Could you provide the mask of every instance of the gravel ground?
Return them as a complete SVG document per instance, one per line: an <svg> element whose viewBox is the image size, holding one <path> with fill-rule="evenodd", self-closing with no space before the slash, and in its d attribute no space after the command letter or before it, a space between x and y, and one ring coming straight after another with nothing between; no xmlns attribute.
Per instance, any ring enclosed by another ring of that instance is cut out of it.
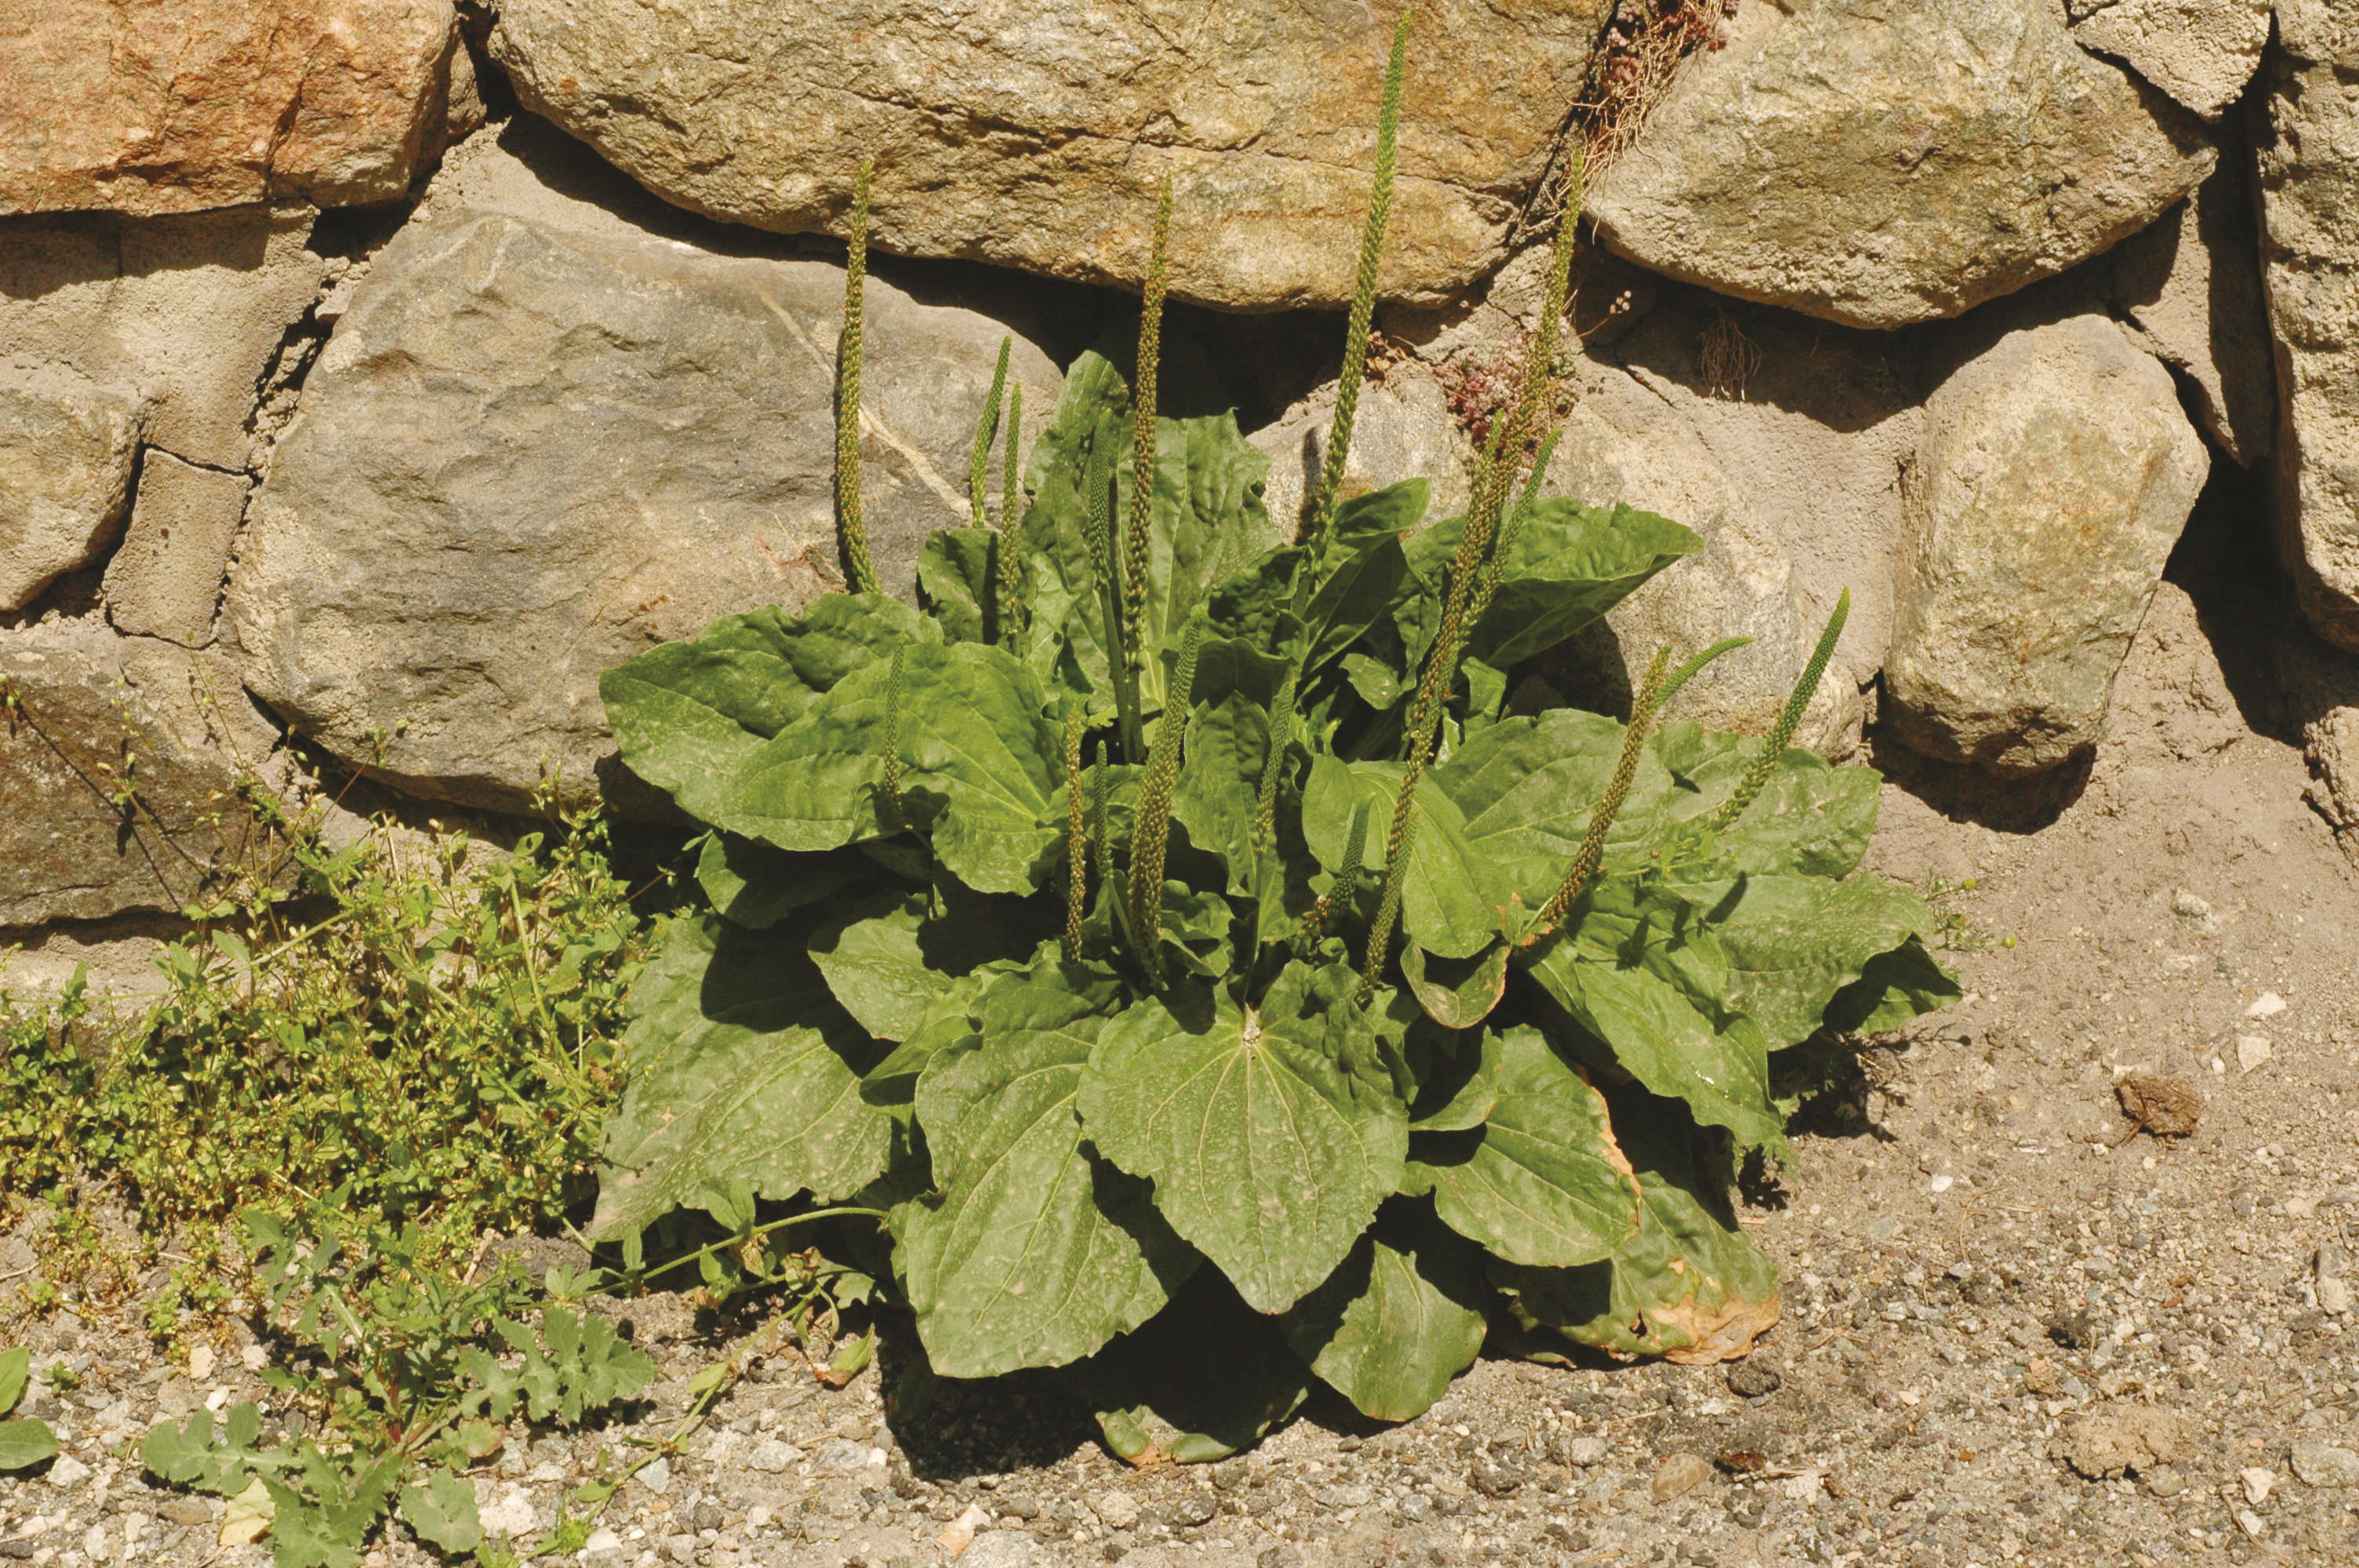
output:
<svg viewBox="0 0 2359 1568"><path fill-rule="evenodd" d="M2351 982L2359 880L2303 799L2307 770L2278 728L2266 672L2216 654L2202 627L2227 611L2267 615L2270 605L2195 603L2167 584L2123 679L2116 732L2084 776L2047 800L1977 787L1890 754L1878 869L1909 881L1978 879L1954 907L1981 945L1948 954L1972 995L1870 1059L1867 1087L1814 1106L1788 1167L1748 1191L1744 1220L1786 1271L1784 1322L1752 1360L1728 1368L1551 1368L1486 1359L1420 1421L1386 1430L1320 1404L1249 1455L1210 1467L1132 1473L1098 1448L1085 1413L1042 1383L957 1390L919 1421L886 1420L892 1361L835 1391L788 1364L760 1367L669 1471L618 1496L582 1562L596 1568L785 1568L1212 1564L1983 1564L2359 1563L2359 996ZM266 1550L217 1545L221 1504L147 1485L135 1451L157 1416L257 1395L262 1349L239 1337L171 1365L154 1359L136 1324L22 1314L0 1282L0 1336L80 1372L71 1391L37 1386L28 1409L60 1427L67 1452L44 1476L0 1482L0 1563L260 1564ZM552 1440L518 1431L478 1487L492 1523L540 1528L620 1429ZM689 1377L721 1347L673 1297L623 1305L665 1371L642 1422L678 1412ZM2117 1085L2177 1078L2201 1101L2141 1088L2151 1122L2195 1114L2190 1136L2133 1132ZM372 1565L427 1561L397 1530ZM23 1238L0 1245L0 1281L27 1263Z"/></svg>

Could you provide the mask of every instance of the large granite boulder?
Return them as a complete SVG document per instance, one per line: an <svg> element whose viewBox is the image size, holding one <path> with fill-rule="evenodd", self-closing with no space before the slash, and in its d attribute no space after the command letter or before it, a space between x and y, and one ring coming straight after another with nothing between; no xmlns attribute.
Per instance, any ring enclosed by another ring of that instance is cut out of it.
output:
<svg viewBox="0 0 2359 1568"><path fill-rule="evenodd" d="M463 59L449 0L342 0L329 5L281 0L37 0L0 21L0 213L99 210L147 215L296 199L325 206L400 198L445 127L454 59Z"/></svg>
<svg viewBox="0 0 2359 1568"><path fill-rule="evenodd" d="M1890 639L1896 560L1901 524L1897 476L1915 442L1918 420L1911 388L1896 373L1880 336L1832 329L1783 312L1712 301L1681 289L1576 370L1568 420L1547 481L1548 491L1600 504L1621 501L1694 527L1706 549L1667 570L1611 611L1602 626L1576 640L1559 676L1575 700L1614 707L1662 643L1689 654L1723 637L1750 636L1754 644L1720 659L1678 694L1668 716L1757 735L1773 726L1842 590L1852 591L1852 611L1832 666L1808 711L1799 742L1838 757L1855 749L1866 714L1865 699Z"/></svg>
<svg viewBox="0 0 2359 1568"><path fill-rule="evenodd" d="M2272 0L2070 0L2073 39L2082 47L2121 60L2147 81L2206 119L2218 121L2239 97L2257 69L2270 29Z"/></svg>
<svg viewBox="0 0 2359 1568"><path fill-rule="evenodd" d="M891 0L756 6L721 0L623 5L599 0L506 0L492 43L525 105L587 142L652 191L693 211L780 232L841 230L861 161L875 160L875 243L897 254L981 259L1071 279L1135 285L1143 275L1157 189L1167 174L1176 189L1172 287L1179 297L1251 310L1340 302L1349 297L1373 161L1376 111L1397 0L1368 7L1305 0L1255 4L985 0L950 8ZM1537 0L1512 5L1443 0L1419 7L1404 101L1399 188L1382 286L1389 296L1437 299L1461 288L1499 261L1507 231L1543 172L1582 85L1611 0Z"/></svg>
<svg viewBox="0 0 2359 1568"><path fill-rule="evenodd" d="M31 601L58 576L90 563L101 554L124 515L147 410L136 393L53 369L0 381L0 611L16 611Z"/></svg>
<svg viewBox="0 0 2359 1568"><path fill-rule="evenodd" d="M528 164L512 147L531 142L522 126L506 146L470 141L434 181L424 213L385 248L351 295L250 511L224 611L250 687L293 726L352 764L418 794L494 809L522 807L547 776L578 795L600 780L614 758L596 686L602 671L658 641L692 635L719 614L771 602L798 606L840 580L832 509L832 359L844 282L839 265L746 253L743 234L706 233L713 248L643 226L631 203L659 207L567 144ZM967 452L1006 326L974 309L921 300L874 278L867 295L864 456L868 526L880 577L906 594L925 534L965 522ZM1051 361L1017 333L1013 363L1032 434L1047 424L1060 382Z"/></svg>
<svg viewBox="0 0 2359 1568"><path fill-rule="evenodd" d="M277 857L237 795L238 789L266 777L277 736L240 692L237 673L224 660L147 639L118 637L92 622L60 622L0 634L0 927L31 926L52 921L100 919L132 911L179 912L244 875L268 876Z"/></svg>
<svg viewBox="0 0 2359 1568"><path fill-rule="evenodd" d="M1892 646L1885 672L1885 717L1912 750L2012 777L2056 766L2088 750L2104 733L2114 682L2208 471L2204 445L2181 411L2171 377L2118 323L2097 312L2049 315L2031 308L1965 324L1958 363L1926 400L1922 440L1907 484L1905 547Z"/></svg>
<svg viewBox="0 0 2359 1568"><path fill-rule="evenodd" d="M1340 495L1345 498L1415 477L1429 481L1429 518L1439 519L1463 513L1470 499L1475 453L1440 383L1429 370L1414 361L1405 361L1369 381L1363 388L1355 412L1353 439L1345 459ZM1330 381L1294 403L1277 419L1247 438L1271 460L1264 497L1270 517L1282 530L1295 527L1316 488L1325 462L1335 407L1337 384Z"/></svg>
<svg viewBox="0 0 2359 1568"><path fill-rule="evenodd" d="M2359 12L2326 0L2280 0L2277 41L2267 68L2267 118L2256 150L2263 219L2262 258L2277 358L2279 406L2276 486L2281 551L2307 615L2321 635L2341 647L2359 652L2359 99L2346 84L2359 70Z"/></svg>
<svg viewBox="0 0 2359 1568"><path fill-rule="evenodd" d="M1784 0L1741 8L1724 50L1696 55L1677 76L1631 148L1600 178L1586 205L1606 243L1640 264L1728 295L1781 305L1852 326L1887 328L1954 315L2084 260L2153 222L2212 168L2215 153L2195 116L2073 44L2056 0L1930 0L1897 7L1880 0Z"/></svg>

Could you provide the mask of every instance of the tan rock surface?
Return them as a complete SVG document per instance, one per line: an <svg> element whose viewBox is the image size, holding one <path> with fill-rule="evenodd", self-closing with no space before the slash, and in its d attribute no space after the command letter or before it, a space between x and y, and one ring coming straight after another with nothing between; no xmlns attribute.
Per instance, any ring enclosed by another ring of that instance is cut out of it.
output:
<svg viewBox="0 0 2359 1568"><path fill-rule="evenodd" d="M137 214L183 212L294 197L328 206L384 200L401 196L444 130L451 60L458 50L455 13L445 0L37 0L0 14L0 213L99 210Z"/></svg>
<svg viewBox="0 0 2359 1568"><path fill-rule="evenodd" d="M57 576L90 563L103 551L124 515L147 412L133 393L53 372L0 382L0 611L15 611L32 601Z"/></svg>
<svg viewBox="0 0 2359 1568"><path fill-rule="evenodd" d="M2267 68L2267 124L2256 152L2263 217L2262 259L2277 356L2279 406L2276 485L2280 552L2296 582L2302 608L2320 634L2342 647L2359 652L2359 102L2343 84L2359 68L2359 12L2321 0L2287 0L2278 7L2278 45Z"/></svg>
<svg viewBox="0 0 2359 1568"><path fill-rule="evenodd" d="M1337 303L1348 298L1373 163L1376 111L1396 0L1370 9L1300 0L1247 4L987 0L950 9L885 0L755 8L723 0L622 6L599 0L508 0L492 43L525 104L585 141L650 189L690 210L776 231L841 231L860 160L876 160L874 243L897 254L973 258L1085 281L1134 284L1143 276L1156 189L1167 173L1175 184L1173 289L1177 297L1248 309ZM1387 295L1434 298L1462 287L1497 262L1507 226L1538 178L1582 85L1607 0L1436 1L1419 8L1404 100L1400 183L1384 283Z"/></svg>
<svg viewBox="0 0 2359 1568"><path fill-rule="evenodd" d="M210 644L229 560L250 487L246 475L189 465L166 452L151 449L142 465L136 499L124 538L109 563L103 584L109 621L121 633L161 638L191 648Z"/></svg>
<svg viewBox="0 0 2359 1568"><path fill-rule="evenodd" d="M150 639L117 637L99 624L69 622L0 633L0 678L15 699L0 715L0 927L105 917L137 909L176 913L260 858L255 829L233 796L236 786L266 768L276 735L242 697L235 671L218 655L195 654ZM136 804L120 801L127 761Z"/></svg>
<svg viewBox="0 0 2359 1568"><path fill-rule="evenodd" d="M1924 436L1908 484L1904 560L1891 653L1885 670L1886 718L1910 748L1946 761L1973 762L2010 777L2058 765L2086 751L2104 735L2114 680L2208 470L2203 443L2181 413L2171 376L2108 317L2088 312L2043 320L2031 300L2013 330L2006 316L1969 322L1968 353L1926 401Z"/></svg>
<svg viewBox="0 0 2359 1568"><path fill-rule="evenodd" d="M543 126L535 164L499 146L472 141L434 182L425 213L379 253L345 308L252 503L225 607L225 638L242 650L246 685L294 726L341 758L415 793L500 810L525 806L546 772L585 795L614 757L596 684L601 672L658 640L693 635L720 614L773 602L799 606L838 580L832 505L833 344L839 330L843 273L836 264L766 255L656 202ZM906 594L925 534L965 523L967 452L1004 334L1002 321L872 280L866 299L864 483L870 535L880 578ZM1018 333L1011 373L1023 384L1029 433L1047 426L1060 382L1054 365ZM633 202L717 243L726 252L640 226Z"/></svg>
<svg viewBox="0 0 2359 1568"><path fill-rule="evenodd" d="M2084 48L2121 59L2144 78L2208 120L2219 120L2241 94L2258 65L2270 31L2272 0L2072 0L2073 38Z"/></svg>
<svg viewBox="0 0 2359 1568"><path fill-rule="evenodd" d="M1952 316L2086 259L2147 224L2194 187L2215 159L2199 121L2072 43L2054 0L1933 0L1897 8L1876 0L1787 0L1742 7L1724 50L1692 57L1653 113L1644 132L1592 191L1586 209L1611 246L1651 268L1716 290L1858 326L1886 328Z"/></svg>

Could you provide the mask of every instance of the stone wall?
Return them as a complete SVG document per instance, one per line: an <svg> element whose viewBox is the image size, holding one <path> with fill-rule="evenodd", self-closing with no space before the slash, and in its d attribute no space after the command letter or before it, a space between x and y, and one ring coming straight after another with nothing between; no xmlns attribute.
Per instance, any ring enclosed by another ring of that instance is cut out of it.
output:
<svg viewBox="0 0 2359 1568"><path fill-rule="evenodd" d="M767 7L715 0L643 7L512 0L484 27L436 0L361 0L337 26L305 5L61 4L0 38L0 935L184 907L234 871L245 847L237 791L291 787L286 741L419 800L515 813L545 790L642 809L602 723L597 673L635 651L754 603L800 603L842 581L830 524L831 373L853 176L877 163L864 452L879 570L905 591L924 535L964 521L966 446L1004 338L1037 435L1072 356L1132 309L1157 185L1175 190L1175 331L1204 341L1272 465L1272 513L1291 516L1321 453L1395 1L1072 5ZM1429 474L1445 504L1466 492L1477 425L1535 323L1549 216L1583 139L1615 149L1591 175L1550 491L1660 510L1710 543L1560 654L1560 679L1608 707L1659 640L1756 639L1680 694L1685 715L1765 729L1841 590L1854 612L1805 738L1837 757L1877 740L2010 778L2071 765L2106 733L2114 679L2206 477L2253 476L2252 549L2276 551L2314 632L2279 629L2331 810L2359 820L2343 792L2359 713L2359 251L2349 93L2359 25L2330 0L1740 0L1645 105L1603 128L1583 120L1653 0L1430 1L1415 24L1375 382L1362 405L1352 482Z"/></svg>

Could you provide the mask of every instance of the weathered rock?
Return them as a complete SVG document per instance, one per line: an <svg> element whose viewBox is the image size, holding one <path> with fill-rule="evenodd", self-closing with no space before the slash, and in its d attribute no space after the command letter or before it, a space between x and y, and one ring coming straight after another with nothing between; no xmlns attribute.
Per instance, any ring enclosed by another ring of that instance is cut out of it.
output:
<svg viewBox="0 0 2359 1568"><path fill-rule="evenodd" d="M860 162L875 159L875 243L889 252L986 260L1078 280L1134 285L1143 275L1157 188L1168 173L1175 188L1172 287L1178 297L1246 309L1338 303L1349 297L1373 163L1376 111L1396 0L1370 8L1295 0L1245 6L1122 0L1093 5L986 0L948 10L896 0L756 7L721 0L624 6L594 0L507 0L492 43L525 105L589 143L648 189L690 210L781 232L842 229ZM1582 86L1609 0L1542 0L1516 7L1443 0L1422 8L1412 35L1401 131L1401 173L1383 286L1388 296L1439 298L1495 265L1508 226L1542 172Z"/></svg>
<svg viewBox="0 0 2359 1568"><path fill-rule="evenodd" d="M706 250L558 189L592 189L603 172L625 204L656 205L571 146L548 185L509 148L477 141L457 153L430 189L429 211L379 253L310 375L303 402L251 507L225 609L251 689L337 756L419 794L496 809L525 805L547 771L581 793L613 758L596 686L601 671L658 640L692 635L719 614L769 602L799 605L838 580L832 505L832 357L843 287L839 265ZM867 524L881 578L907 592L924 534L964 523L966 454L1003 335L1001 322L872 280L867 297L864 467ZM1034 434L1048 422L1059 383L1048 358L1019 336L1013 364Z"/></svg>
<svg viewBox="0 0 2359 1568"><path fill-rule="evenodd" d="M224 660L145 639L117 637L100 625L67 622L0 633L0 926L27 926L61 919L98 919L134 910L178 911L264 857L256 830L234 791L265 767L277 736L243 697L235 671Z"/></svg>
<svg viewBox="0 0 2359 1568"><path fill-rule="evenodd" d="M2208 436L2240 465L2249 466L2270 450L2276 411L2275 375L2247 180L2242 158L2224 157L2217 169L2179 209L2117 247L2113 261L2112 297L2148 350L2182 373L2196 389L2196 411Z"/></svg>
<svg viewBox="0 0 2359 1568"><path fill-rule="evenodd" d="M2359 103L2343 83L2359 67L2359 15L2324 0L2283 0L2277 9L2277 42L2267 67L2267 124L2256 147L2262 210L2262 256L2279 373L2276 484L2280 550L2310 622L2324 637L2343 647L2359 652Z"/></svg>
<svg viewBox="0 0 2359 1568"><path fill-rule="evenodd" d="M190 647L202 647L213 641L215 615L250 484L245 474L196 467L152 449L143 463L131 523L104 575L103 589L109 620L120 632L162 638Z"/></svg>
<svg viewBox="0 0 2359 1568"><path fill-rule="evenodd" d="M16 10L0 59L0 213L102 210L147 216L297 198L322 205L374 202L403 196L422 158L432 156L446 124L451 66L459 50L455 13L446 0L348 0L329 7L286 0L49 0Z"/></svg>
<svg viewBox="0 0 2359 1568"><path fill-rule="evenodd" d="M1978 324L1966 356L1926 401L1924 436L1907 487L1905 550L1892 649L1885 672L1886 716L1905 743L1926 754L2015 776L2058 765L2093 744L2103 734L2115 676L2208 470L2203 445L2180 411L2170 375L2109 318L2089 312L2044 320L2027 310L2030 321L2009 331L2006 317Z"/></svg>
<svg viewBox="0 0 2359 1568"><path fill-rule="evenodd" d="M1429 518L1440 519L1463 511L1470 497L1474 452L1433 374L1413 362L1404 362L1362 388L1341 489L1343 499L1414 477L1430 481ZM1272 461L1263 498L1272 519L1284 528L1294 524L1314 492L1324 462L1334 411L1336 384L1330 382L1297 403L1276 421L1248 438Z"/></svg>
<svg viewBox="0 0 2359 1568"><path fill-rule="evenodd" d="M2215 156L2195 117L2073 45L2054 0L1938 0L1896 8L1875 0L1795 0L1742 8L1724 50L1696 56L1675 80L1632 148L1601 178L1585 205L1609 245L1644 265L1728 295L1780 304L1835 321L1879 329L1952 316L2094 255L2163 213L2209 172Z"/></svg>
<svg viewBox="0 0 2359 1568"><path fill-rule="evenodd" d="M256 388L279 353L290 327L314 301L332 265L307 245L316 214L310 208L252 208L134 221L85 217L0 220L0 363L63 367L89 379L139 390L154 405L145 438L191 462L227 470L248 467Z"/></svg>
<svg viewBox="0 0 2359 1568"><path fill-rule="evenodd" d="M2148 81L2207 120L2219 120L2254 76L2269 35L2272 0L2071 0L2073 40L2093 51L2120 59Z"/></svg>
<svg viewBox="0 0 2359 1568"><path fill-rule="evenodd" d="M1676 697L1668 716L1755 734L1768 730L1791 690L1840 592L1849 588L1854 606L1833 665L1807 714L1799 742L1837 756L1854 749L1865 716L1864 699L1889 643L1900 514L1897 475L1917 438L1913 398L1890 368L1881 339L1829 329L1784 312L1686 298L1647 313L1601 358L1580 362L1570 413L1545 488L1598 504L1619 501L1680 521L1704 537L1705 551L1671 568L1611 611L1603 626L1575 640L1564 679L1601 683L1604 690L1567 694L1615 706L1663 642L1690 653L1723 637L1750 636L1756 643L1712 664Z"/></svg>
<svg viewBox="0 0 2359 1568"><path fill-rule="evenodd" d="M95 560L122 519L147 411L134 393L54 371L0 384L0 610L14 611L30 602L58 576Z"/></svg>

